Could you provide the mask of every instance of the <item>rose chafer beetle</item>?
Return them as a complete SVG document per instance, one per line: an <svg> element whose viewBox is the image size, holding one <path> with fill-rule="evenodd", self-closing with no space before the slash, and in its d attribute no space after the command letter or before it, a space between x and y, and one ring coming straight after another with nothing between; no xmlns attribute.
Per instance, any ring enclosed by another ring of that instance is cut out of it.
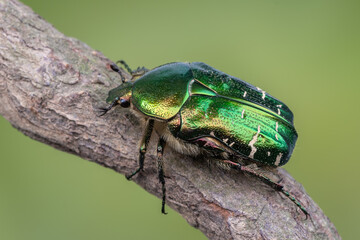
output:
<svg viewBox="0 0 360 240"><path fill-rule="evenodd" d="M159 136L157 151L158 159L158 174L162 187L163 196L162 203L162 213L165 213L166 188L163 167L163 153L166 144L178 152L192 156L207 155L223 166L229 166L258 177L274 189L283 193L301 209L307 217L308 213L302 205L280 185L246 164L253 163L275 167L281 166L287 163L293 151L297 138L297 134L293 124L293 114L285 104L260 89L246 82L217 70L204 63L199 62L187 63L178 62L166 64L150 70L141 67L133 72L124 61L119 61L134 78L140 78L126 82L117 65L110 65L112 69L120 74L123 83L110 91L106 101L110 104L107 108L103 108L101 116L117 105L130 109L137 115L146 120L145 132L140 144L139 157L139 167L131 174L126 176L128 180L143 169L146 150L154 128Z"/></svg>

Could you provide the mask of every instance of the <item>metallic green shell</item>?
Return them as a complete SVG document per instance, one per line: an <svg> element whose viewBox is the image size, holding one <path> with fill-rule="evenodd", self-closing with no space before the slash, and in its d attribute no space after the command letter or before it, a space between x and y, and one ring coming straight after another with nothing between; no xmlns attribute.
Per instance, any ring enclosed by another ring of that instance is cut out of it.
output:
<svg viewBox="0 0 360 240"><path fill-rule="evenodd" d="M193 141L200 138L207 137L217 138L216 139L242 156L256 160L269 165L278 166L284 165L289 159L294 148L297 136L293 126L281 120L272 114L245 104L222 97L212 97L199 95L190 97L180 110L181 126L174 134L179 138L188 141Z"/></svg>
<svg viewBox="0 0 360 240"><path fill-rule="evenodd" d="M192 73L187 63L172 63L154 69L149 72L137 80L134 84L132 91L132 103L143 113L150 116L162 119L169 119L177 114L182 106L189 96L188 89L189 82L192 80Z"/></svg>
<svg viewBox="0 0 360 240"><path fill-rule="evenodd" d="M293 125L293 114L286 105L259 88L255 87L248 83L219 71L203 63L174 63L166 64L152 70L134 82L132 86L131 101L138 110L146 115L169 123L169 128L173 135L183 140L195 143L202 137L215 139L223 145L231 149L240 155L273 166L280 166L285 164L289 159L295 146L297 134ZM124 92L129 89L129 85L119 90L112 90L114 95L119 91Z"/></svg>
<svg viewBox="0 0 360 240"><path fill-rule="evenodd" d="M289 123L293 124L293 115L289 108L283 103L277 99L268 94L263 90L237 78L231 76L213 68L207 64L199 62L191 63L190 64L193 73L193 77L201 82L216 92L220 95L228 97L234 99L243 99L256 105L261 106L270 110L286 119Z"/></svg>

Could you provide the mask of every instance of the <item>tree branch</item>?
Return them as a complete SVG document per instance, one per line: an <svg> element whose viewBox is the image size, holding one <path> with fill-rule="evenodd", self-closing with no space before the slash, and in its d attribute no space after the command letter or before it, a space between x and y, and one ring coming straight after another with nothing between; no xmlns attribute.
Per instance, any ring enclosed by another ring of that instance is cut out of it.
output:
<svg viewBox="0 0 360 240"><path fill-rule="evenodd" d="M104 106L107 92L120 83L119 76L109 68L110 61L99 52L93 50L85 44L75 39L63 35L21 3L15 0L0 0L0 113L16 128L29 137L114 170L122 174L129 173L137 167L137 146L142 134L142 129L138 120L128 112L116 109L102 118L97 117L97 109ZM257 179L243 174L237 171L228 171L208 166L206 162L199 161L182 156L167 149L165 155L166 163L165 167L167 192L167 204L182 215L191 225L199 229L210 239L341 239L334 226L298 183L283 169L274 170L271 176L282 180L282 184L299 200L310 213L310 217L306 221L304 215L292 202ZM154 195L161 197L161 186L157 178L157 171L155 161L155 146L152 145L146 159L145 171L133 178L135 182Z"/></svg>

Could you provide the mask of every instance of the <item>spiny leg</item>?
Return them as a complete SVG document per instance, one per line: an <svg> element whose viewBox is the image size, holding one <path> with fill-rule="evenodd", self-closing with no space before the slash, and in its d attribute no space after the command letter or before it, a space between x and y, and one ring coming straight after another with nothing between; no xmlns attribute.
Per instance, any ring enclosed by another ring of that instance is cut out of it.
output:
<svg viewBox="0 0 360 240"><path fill-rule="evenodd" d="M132 75L132 80L134 77L138 77L143 75L150 70L146 69L148 68L143 67L139 67L135 70L132 70L127 63L123 60L120 60L116 62L118 64L119 63L123 65L128 72Z"/></svg>
<svg viewBox="0 0 360 240"><path fill-rule="evenodd" d="M121 72L119 68L116 64L111 64L110 66L112 70L116 72L120 75L122 82L123 84L125 82L125 78Z"/></svg>
<svg viewBox="0 0 360 240"><path fill-rule="evenodd" d="M120 60L115 63L118 64L119 63L123 65L128 72L128 73L132 74L133 71L132 70L127 63L123 60Z"/></svg>
<svg viewBox="0 0 360 240"><path fill-rule="evenodd" d="M165 181L163 167L163 154L166 143L164 139L160 138L157 147L157 160L158 172L158 176L159 180L162 185L162 207L161 211L163 214L167 214L165 211L166 192Z"/></svg>
<svg viewBox="0 0 360 240"><path fill-rule="evenodd" d="M228 163L235 167L236 169L240 169L242 171L250 174L257 177L262 181L270 186L274 189L281 192L286 196L299 207L306 216L306 218L307 218L309 214L306 209L302 206L300 202L299 202L288 192L284 190L284 186L273 181L269 178L260 173L259 173L252 169L242 165L238 163L227 160L224 160L224 162Z"/></svg>
<svg viewBox="0 0 360 240"><path fill-rule="evenodd" d="M135 175L142 170L143 170L144 164L144 160L145 156L149 141L151 137L152 132L154 125L154 121L153 119L149 119L147 122L145 132L141 141L141 143L139 153L139 167L131 174L126 176L127 179L129 180Z"/></svg>

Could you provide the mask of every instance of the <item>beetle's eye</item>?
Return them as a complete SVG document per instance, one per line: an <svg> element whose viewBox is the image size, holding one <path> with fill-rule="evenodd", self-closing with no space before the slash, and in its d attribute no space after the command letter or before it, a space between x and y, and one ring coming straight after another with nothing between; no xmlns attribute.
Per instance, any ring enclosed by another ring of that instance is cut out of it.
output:
<svg viewBox="0 0 360 240"><path fill-rule="evenodd" d="M130 102L126 99L120 99L120 106L124 108L128 108L130 106Z"/></svg>

